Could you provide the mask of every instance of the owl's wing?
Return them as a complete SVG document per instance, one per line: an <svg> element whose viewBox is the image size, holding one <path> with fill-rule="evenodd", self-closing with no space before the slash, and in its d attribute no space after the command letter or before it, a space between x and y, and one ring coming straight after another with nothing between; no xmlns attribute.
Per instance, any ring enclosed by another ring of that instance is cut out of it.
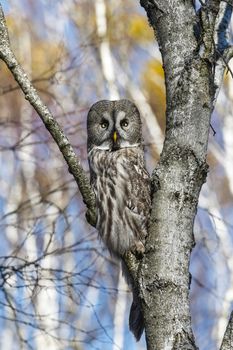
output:
<svg viewBox="0 0 233 350"><path fill-rule="evenodd" d="M90 167L90 183L93 188L97 187L96 186L96 175Z"/></svg>
<svg viewBox="0 0 233 350"><path fill-rule="evenodd" d="M132 218L136 227L138 232L135 232L140 239L144 238L147 232L147 227L149 219L151 204L151 198L150 191L151 193L150 182L150 177L147 171L144 166L144 160L140 163L136 164L130 161L128 163L128 169L130 176L130 180L127 184L126 210L130 210Z"/></svg>
<svg viewBox="0 0 233 350"><path fill-rule="evenodd" d="M127 206L136 213L139 214L146 215L147 212L150 207L151 203L150 192L150 178L148 173L146 169L137 165L133 164L133 166L131 163L131 171L132 181L130 181L129 186L129 197L128 199Z"/></svg>

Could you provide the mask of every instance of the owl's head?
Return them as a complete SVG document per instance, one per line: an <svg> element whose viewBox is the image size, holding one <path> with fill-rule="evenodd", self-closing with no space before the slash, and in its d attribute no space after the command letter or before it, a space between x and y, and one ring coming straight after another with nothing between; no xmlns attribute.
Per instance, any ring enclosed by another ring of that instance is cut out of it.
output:
<svg viewBox="0 0 233 350"><path fill-rule="evenodd" d="M113 151L123 148L138 146L141 144L141 121L139 112L135 104L128 100L124 99L117 101L113 101L103 100L96 103L92 106L88 113L87 120L88 150L89 151L94 148Z"/></svg>

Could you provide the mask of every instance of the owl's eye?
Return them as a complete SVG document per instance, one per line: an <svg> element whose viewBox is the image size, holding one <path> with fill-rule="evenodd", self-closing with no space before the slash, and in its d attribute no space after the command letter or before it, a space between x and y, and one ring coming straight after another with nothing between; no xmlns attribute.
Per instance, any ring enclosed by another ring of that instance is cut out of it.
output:
<svg viewBox="0 0 233 350"><path fill-rule="evenodd" d="M102 121L100 125L102 127L100 128L107 129L109 124L108 121L104 120L106 121Z"/></svg>
<svg viewBox="0 0 233 350"><path fill-rule="evenodd" d="M129 124L128 121L129 120L123 119L120 124L121 126L121 127L125 128L128 127Z"/></svg>

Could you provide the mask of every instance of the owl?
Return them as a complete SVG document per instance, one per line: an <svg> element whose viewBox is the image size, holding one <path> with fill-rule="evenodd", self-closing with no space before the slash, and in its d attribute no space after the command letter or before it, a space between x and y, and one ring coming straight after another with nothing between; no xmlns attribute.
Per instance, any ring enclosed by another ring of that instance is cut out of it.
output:
<svg viewBox="0 0 233 350"><path fill-rule="evenodd" d="M145 166L142 138L140 114L135 104L128 100L124 99L117 101L102 100L93 105L88 113L87 120L87 134L88 138L87 143L91 182L96 196L97 218L97 223L96 227L101 238L111 253L121 259L127 251L132 251L142 254L144 251L145 236L146 237L151 204L150 191L150 178ZM137 293L132 285L133 295L133 301L130 312L129 323L130 329L134 334L137 340L139 340L144 328L143 318ZM128 281L133 280L127 276L128 272L124 271ZM124 266L124 270L128 269Z"/></svg>

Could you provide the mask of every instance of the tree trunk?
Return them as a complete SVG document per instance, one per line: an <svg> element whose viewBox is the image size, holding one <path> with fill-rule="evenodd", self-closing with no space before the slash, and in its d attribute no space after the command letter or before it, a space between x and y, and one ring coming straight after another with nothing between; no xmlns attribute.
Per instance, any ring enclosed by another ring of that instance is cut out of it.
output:
<svg viewBox="0 0 233 350"><path fill-rule="evenodd" d="M209 13L213 18L212 22L205 22L205 8L201 14L202 20L200 25L192 1L153 1L141 0L141 4L146 10L150 24L154 29L161 51L165 74L167 100L166 123L166 132L164 145L159 163L153 173L152 180L154 184L152 213L148 238L146 246L146 253L140 271L140 292L144 313L147 345L148 350L191 349L197 349L191 327L191 320L189 308L189 289L191 280L189 274L189 268L190 254L194 244L193 231L193 225L197 207L200 189L205 180L208 168L206 162L207 147L211 113L213 108L216 87L214 83L214 60L215 48L211 39L213 34L218 5L212 6Z"/></svg>

